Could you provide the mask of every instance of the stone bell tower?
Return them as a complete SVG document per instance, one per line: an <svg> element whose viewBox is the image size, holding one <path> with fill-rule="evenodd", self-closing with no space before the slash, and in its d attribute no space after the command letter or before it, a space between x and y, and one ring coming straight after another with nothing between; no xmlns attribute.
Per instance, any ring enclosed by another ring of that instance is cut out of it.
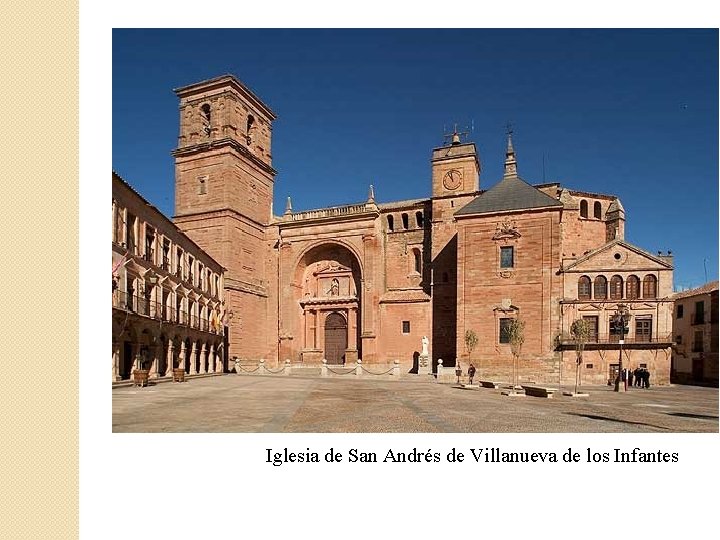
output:
<svg viewBox="0 0 720 540"><path fill-rule="evenodd" d="M175 89L179 99L180 129L177 148L173 152L176 169L175 212L174 221L181 230L226 268L225 281L226 310L233 315L227 322L232 347L228 355L259 357L266 356L269 346L276 338L268 336L264 323L267 309L268 281L266 230L272 218L273 185L276 172L272 166L271 143L272 123L277 117L256 95L234 76L226 75Z"/></svg>
<svg viewBox="0 0 720 540"><path fill-rule="evenodd" d="M457 126L451 135L445 135L450 139L449 144L433 149L431 161L432 195L432 324L433 331L432 342L432 356L434 366L439 358L443 358L445 366L452 365L459 354L456 347L457 289L457 229L454 218L454 213L475 198L479 191L481 165L475 144L471 142L461 142L461 136L468 133L458 133Z"/></svg>

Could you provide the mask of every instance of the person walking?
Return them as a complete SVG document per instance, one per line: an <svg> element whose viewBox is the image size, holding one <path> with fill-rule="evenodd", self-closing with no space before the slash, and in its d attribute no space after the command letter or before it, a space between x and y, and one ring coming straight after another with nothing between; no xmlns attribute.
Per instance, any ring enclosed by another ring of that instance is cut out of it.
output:
<svg viewBox="0 0 720 540"><path fill-rule="evenodd" d="M640 387L641 383L641 375L642 371L640 367L639 366L634 370L635 382L635 386Z"/></svg>
<svg viewBox="0 0 720 540"><path fill-rule="evenodd" d="M628 387L632 387L633 386L634 374L634 370L632 370L628 369Z"/></svg>
<svg viewBox="0 0 720 540"><path fill-rule="evenodd" d="M650 374L649 370L646 369L645 372L645 388L650 388Z"/></svg>
<svg viewBox="0 0 720 540"><path fill-rule="evenodd" d="M473 378L475 374L476 370L475 366L471 363L470 364L468 370L469 384L472 385L473 383Z"/></svg>

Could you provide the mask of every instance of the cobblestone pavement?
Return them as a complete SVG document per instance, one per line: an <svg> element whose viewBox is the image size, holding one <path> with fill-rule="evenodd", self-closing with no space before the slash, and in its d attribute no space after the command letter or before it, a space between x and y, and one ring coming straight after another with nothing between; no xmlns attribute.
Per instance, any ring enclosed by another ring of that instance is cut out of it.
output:
<svg viewBox="0 0 720 540"><path fill-rule="evenodd" d="M194 379L184 383L164 383L146 388L117 388L112 390L112 426L114 432L468 432L542 432L551 433L584 432L661 432L718 432L718 389L687 386L655 387L616 393L609 387L585 387L590 397L574 398L556 395L553 399L502 396L499 389L464 389L415 378L404 378L399 381L339 378L329 379L297 377L232 375Z"/></svg>

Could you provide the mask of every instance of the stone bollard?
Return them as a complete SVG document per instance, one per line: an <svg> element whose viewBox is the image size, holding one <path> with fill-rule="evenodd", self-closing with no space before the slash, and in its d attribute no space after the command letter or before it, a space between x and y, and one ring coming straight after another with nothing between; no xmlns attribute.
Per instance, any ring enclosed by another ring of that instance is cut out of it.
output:
<svg viewBox="0 0 720 540"><path fill-rule="evenodd" d="M328 377L327 362L326 358L322 360L321 373L321 377Z"/></svg>
<svg viewBox="0 0 720 540"><path fill-rule="evenodd" d="M285 362L285 364L284 375L289 376L291 373L291 363L290 359L286 359Z"/></svg>
<svg viewBox="0 0 720 540"><path fill-rule="evenodd" d="M259 374L263 374L266 373L265 359L260 359L259 364Z"/></svg>
<svg viewBox="0 0 720 540"><path fill-rule="evenodd" d="M443 361L440 357L438 360L437 369L437 373L436 378L437 382L440 382L442 378L443 370Z"/></svg>
<svg viewBox="0 0 720 540"><path fill-rule="evenodd" d="M357 377L360 377L362 373L362 360L360 359L359 358L356 362L356 364L355 373Z"/></svg>
<svg viewBox="0 0 720 540"><path fill-rule="evenodd" d="M399 377L400 375L400 364L398 359L394 360L394 363L392 375L395 377Z"/></svg>

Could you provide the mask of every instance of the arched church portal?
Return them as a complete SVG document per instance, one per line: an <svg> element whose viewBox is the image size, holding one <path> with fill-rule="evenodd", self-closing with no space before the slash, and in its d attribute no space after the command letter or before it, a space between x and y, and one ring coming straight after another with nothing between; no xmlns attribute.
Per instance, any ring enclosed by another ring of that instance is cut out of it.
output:
<svg viewBox="0 0 720 540"><path fill-rule="evenodd" d="M353 363L361 356L361 267L355 255L348 247L335 243L324 243L308 250L300 259L296 268L295 281L296 300L300 306L299 319L293 323L301 340L297 352L303 363L320 363L324 357L330 364Z"/></svg>

